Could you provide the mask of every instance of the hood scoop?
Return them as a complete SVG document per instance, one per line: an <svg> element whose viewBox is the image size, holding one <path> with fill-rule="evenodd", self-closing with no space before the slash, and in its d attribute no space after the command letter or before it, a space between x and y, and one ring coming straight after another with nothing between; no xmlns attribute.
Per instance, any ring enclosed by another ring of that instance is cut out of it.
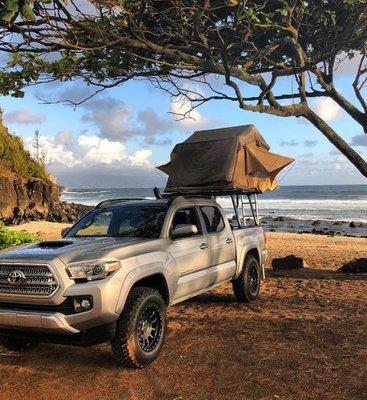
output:
<svg viewBox="0 0 367 400"><path fill-rule="evenodd" d="M61 248L72 244L75 242L68 240L70 241L62 240L55 240L53 241L44 241L39 243L38 246L39 248L48 249L52 249Z"/></svg>

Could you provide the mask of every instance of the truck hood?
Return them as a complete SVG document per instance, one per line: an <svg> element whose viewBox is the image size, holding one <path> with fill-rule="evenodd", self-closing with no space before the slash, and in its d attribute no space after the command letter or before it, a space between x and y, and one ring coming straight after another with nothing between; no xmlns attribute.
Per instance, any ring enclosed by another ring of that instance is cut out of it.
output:
<svg viewBox="0 0 367 400"><path fill-rule="evenodd" d="M66 264L73 262L85 261L107 257L116 249L120 249L140 243L150 241L151 239L108 237L99 238L95 237L83 238L73 238L69 238L46 241L19 246L0 253L0 262L12 261L23 262L28 262L32 261L41 262L46 262L58 258Z"/></svg>

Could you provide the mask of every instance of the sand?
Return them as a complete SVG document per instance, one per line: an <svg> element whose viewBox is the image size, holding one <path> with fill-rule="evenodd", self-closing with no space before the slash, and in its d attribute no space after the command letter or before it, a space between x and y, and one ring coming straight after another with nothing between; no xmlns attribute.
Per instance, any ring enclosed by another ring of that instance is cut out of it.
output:
<svg viewBox="0 0 367 400"><path fill-rule="evenodd" d="M66 227L71 226L70 224L59 223L55 222L39 221L32 221L20 225L10 226L8 228L15 231L20 231L24 230L30 233L37 234L44 239L50 239L59 238L61 234L61 230Z"/></svg>
<svg viewBox="0 0 367 400"><path fill-rule="evenodd" d="M140 371L127 370L117 366L111 357L108 344L87 348L66 347L55 345L43 345L21 354L2 352L0 356L0 399L94 399L196 399L298 399L366 399L367 388L367 276L352 276L334 273L343 263L357 257L367 257L367 239L278 233L269 233L268 240L270 258L294 254L307 260L308 269L274 273L267 262L267 278L262 283L260 300L250 304L239 304L235 300L229 283L211 292L173 307L168 312L168 333L165 345L157 361L148 368ZM44 232L48 238L60 232L61 225L39 222L15 228Z"/></svg>

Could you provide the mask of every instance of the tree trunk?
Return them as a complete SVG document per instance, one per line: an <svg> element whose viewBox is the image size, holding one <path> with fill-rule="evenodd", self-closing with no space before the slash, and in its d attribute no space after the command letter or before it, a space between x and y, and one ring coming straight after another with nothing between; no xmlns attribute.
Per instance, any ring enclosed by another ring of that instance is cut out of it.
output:
<svg viewBox="0 0 367 400"><path fill-rule="evenodd" d="M309 121L331 142L342 154L346 156L349 161L360 171L363 176L367 178L367 162L345 141L341 137L322 119L314 112L308 108L303 116Z"/></svg>

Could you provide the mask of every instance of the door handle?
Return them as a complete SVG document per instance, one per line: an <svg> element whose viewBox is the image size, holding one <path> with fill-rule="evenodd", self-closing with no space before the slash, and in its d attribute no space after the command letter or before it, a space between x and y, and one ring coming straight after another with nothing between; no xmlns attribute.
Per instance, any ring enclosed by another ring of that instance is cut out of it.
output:
<svg viewBox="0 0 367 400"><path fill-rule="evenodd" d="M230 238L227 238L226 241L227 244L230 244L234 241Z"/></svg>
<svg viewBox="0 0 367 400"><path fill-rule="evenodd" d="M203 243L200 245L200 249L205 250L208 248L208 244L207 243Z"/></svg>

